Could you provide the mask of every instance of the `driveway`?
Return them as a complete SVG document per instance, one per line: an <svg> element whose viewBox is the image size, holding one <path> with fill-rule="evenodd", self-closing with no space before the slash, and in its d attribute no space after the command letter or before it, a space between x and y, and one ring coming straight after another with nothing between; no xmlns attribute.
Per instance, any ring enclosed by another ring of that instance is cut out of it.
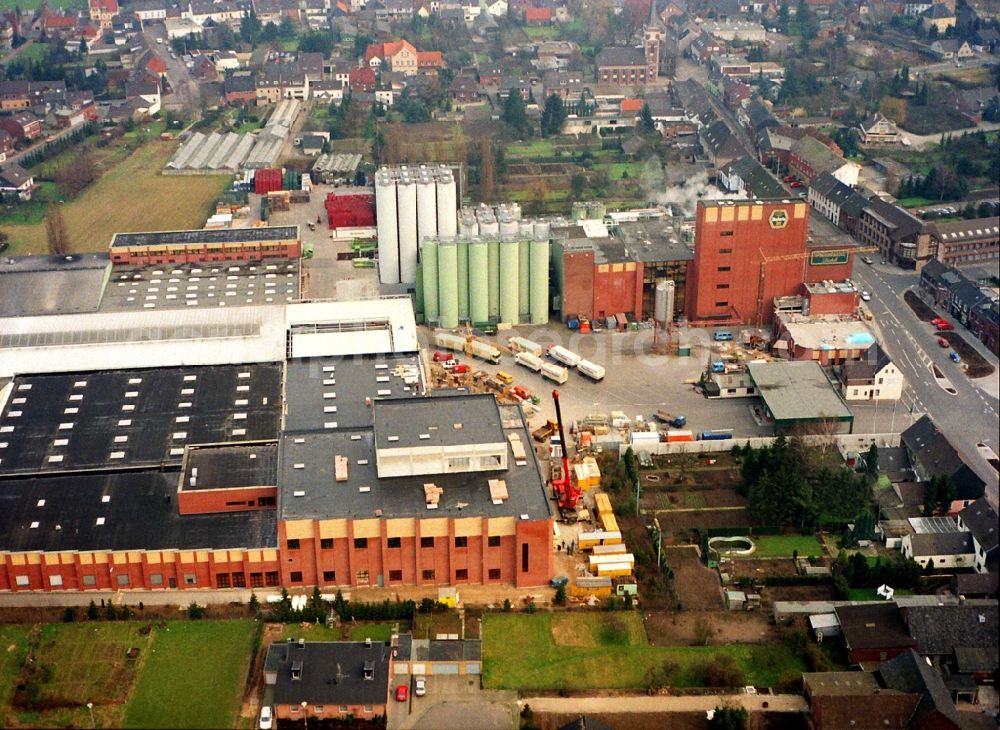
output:
<svg viewBox="0 0 1000 730"><path fill-rule="evenodd" d="M387 730L433 730L439 728L462 728L466 730L510 730L517 727L517 702L515 693L508 691L487 691L480 688L479 677L474 675L458 676L432 676L427 676L427 694L423 697L411 696L407 703L390 702ZM397 675L392 682L394 687L409 681L409 675Z"/></svg>

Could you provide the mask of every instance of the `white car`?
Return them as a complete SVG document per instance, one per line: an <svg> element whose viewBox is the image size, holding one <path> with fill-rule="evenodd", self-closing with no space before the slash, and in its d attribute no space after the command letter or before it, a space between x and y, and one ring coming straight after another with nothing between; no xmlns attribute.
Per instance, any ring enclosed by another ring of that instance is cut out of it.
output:
<svg viewBox="0 0 1000 730"><path fill-rule="evenodd" d="M871 296L869 292L865 291L861 291L861 300L867 302L871 301Z"/></svg>
<svg viewBox="0 0 1000 730"><path fill-rule="evenodd" d="M271 730L273 725L273 719L272 708L269 706L263 706L260 714L259 725L260 730Z"/></svg>
<svg viewBox="0 0 1000 730"><path fill-rule="evenodd" d="M414 694L417 696L424 696L426 693L426 681L424 677L417 677L415 681L415 687Z"/></svg>

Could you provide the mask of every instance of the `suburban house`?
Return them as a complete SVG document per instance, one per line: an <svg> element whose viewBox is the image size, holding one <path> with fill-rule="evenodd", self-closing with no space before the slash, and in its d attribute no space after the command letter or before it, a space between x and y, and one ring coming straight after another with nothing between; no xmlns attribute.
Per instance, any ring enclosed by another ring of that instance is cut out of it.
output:
<svg viewBox="0 0 1000 730"><path fill-rule="evenodd" d="M110 30L112 25L112 18L118 14L119 8L117 0L88 0L88 4L89 16L91 20L98 24L102 32Z"/></svg>
<svg viewBox="0 0 1000 730"><path fill-rule="evenodd" d="M948 38L935 41L930 45L930 50L942 60L960 60L974 57L975 54L968 41L954 38Z"/></svg>
<svg viewBox="0 0 1000 730"><path fill-rule="evenodd" d="M749 198L776 198L788 195L782 185L755 159L748 154L729 163L718 170L717 175L720 186L729 191L743 193Z"/></svg>
<svg viewBox="0 0 1000 730"><path fill-rule="evenodd" d="M257 99L257 90L255 75L248 73L229 75L223 83L223 90L226 103L232 105L243 105L243 106L255 104Z"/></svg>
<svg viewBox="0 0 1000 730"><path fill-rule="evenodd" d="M904 379L902 374L882 348L876 343L869 348L864 357L859 360L845 362L841 371L842 393L845 400L897 400L901 397L904 386Z"/></svg>
<svg viewBox="0 0 1000 730"><path fill-rule="evenodd" d="M974 554L973 541L970 532L950 532L918 533L903 536L901 544L901 552L904 557L916 561L922 568L933 569L951 569L972 567Z"/></svg>
<svg viewBox="0 0 1000 730"><path fill-rule="evenodd" d="M909 719L906 726L914 730L957 730L962 727L957 709L940 673L926 661L912 648L889 660L881 663L878 670L882 685L892 691L916 695L919 699L913 714Z"/></svg>
<svg viewBox="0 0 1000 730"><path fill-rule="evenodd" d="M915 475L918 481L925 482L934 476L945 475L949 477L957 492L956 502L950 511L962 509L980 498L985 488L985 482L969 466L962 455L938 429L929 415L925 415L901 433L901 444L905 448Z"/></svg>
<svg viewBox="0 0 1000 730"><path fill-rule="evenodd" d="M713 166L717 170L745 155L746 151L739 139L733 132L725 121L719 120L701 130L700 137L703 147Z"/></svg>
<svg viewBox="0 0 1000 730"><path fill-rule="evenodd" d="M989 350L995 355L1000 355L1000 300L993 300L983 302L973 310L970 317L968 327L971 332L984 343Z"/></svg>
<svg viewBox="0 0 1000 730"><path fill-rule="evenodd" d="M911 634L917 642L917 651L921 656L929 659L937 666L943 666L951 660L958 649L988 650L996 656L998 648L997 626L1000 619L997 600L967 600L959 605L932 605L903 607L903 615Z"/></svg>
<svg viewBox="0 0 1000 730"><path fill-rule="evenodd" d="M901 143L902 137L895 122L876 112L859 124L859 130L862 144L870 145L897 144Z"/></svg>
<svg viewBox="0 0 1000 730"><path fill-rule="evenodd" d="M954 9L942 4L935 4L923 12L921 19L922 26L925 32L930 32L933 27L939 34L943 34L950 28L956 27L956 15Z"/></svg>
<svg viewBox="0 0 1000 730"><path fill-rule="evenodd" d="M891 691L880 685L877 672L853 671L807 673L802 675L804 695L809 704L813 728L817 730L839 730L850 727L885 728L906 728L920 701L920 695Z"/></svg>
<svg viewBox="0 0 1000 730"><path fill-rule="evenodd" d="M42 134L41 120L33 114L29 112L21 112L8 117L4 117L0 118L0 127L13 137L16 140L32 140L38 137Z"/></svg>
<svg viewBox="0 0 1000 730"><path fill-rule="evenodd" d="M386 67L409 76L419 73L435 73L443 67L443 55L438 51L419 52L412 44L405 40L370 45L366 49L364 59L366 65L374 69Z"/></svg>
<svg viewBox="0 0 1000 730"><path fill-rule="evenodd" d="M810 183L822 172L828 172L841 182L852 187L857 185L860 166L855 162L846 159L819 140L809 135L805 135L792 145L789 152L789 169L794 173Z"/></svg>
<svg viewBox="0 0 1000 730"><path fill-rule="evenodd" d="M290 640L273 644L269 647L264 664L265 683L274 687L274 714L280 720L329 719L347 721L351 718L359 720L371 720L385 715L393 664L392 649L384 643L368 640L361 642L312 642Z"/></svg>
<svg viewBox="0 0 1000 730"><path fill-rule="evenodd" d="M309 96L309 78L299 69L290 65L285 69L272 67L268 68L256 77L256 96L257 104L274 104L284 99L306 100Z"/></svg>
<svg viewBox="0 0 1000 730"><path fill-rule="evenodd" d="M9 196L16 196L23 201L30 200L32 192L35 187L32 175L18 164L10 163L0 166L0 195L5 199Z"/></svg>
<svg viewBox="0 0 1000 730"><path fill-rule="evenodd" d="M868 202L864 196L840 181L828 172L823 172L814 179L808 188L808 201L819 213L852 236L856 231L861 212Z"/></svg>
<svg viewBox="0 0 1000 730"><path fill-rule="evenodd" d="M916 647L916 642L910 635L896 602L887 602L871 604L835 606L835 610L847 648L849 661L854 664L883 661L894 657Z"/></svg>
<svg viewBox="0 0 1000 730"><path fill-rule="evenodd" d="M998 568L998 515L985 498L980 498L960 511L957 517L957 522L960 529L967 530L971 533L975 552L974 568L978 573L997 572Z"/></svg>
<svg viewBox="0 0 1000 730"><path fill-rule="evenodd" d="M159 112L161 105L161 94L159 84L146 82L134 82L126 85L125 94L126 100L132 103L137 117L150 117Z"/></svg>

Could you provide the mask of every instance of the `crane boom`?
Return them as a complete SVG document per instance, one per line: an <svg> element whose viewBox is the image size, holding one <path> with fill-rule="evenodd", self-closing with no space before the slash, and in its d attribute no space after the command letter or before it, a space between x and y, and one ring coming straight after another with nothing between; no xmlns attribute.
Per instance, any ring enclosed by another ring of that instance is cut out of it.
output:
<svg viewBox="0 0 1000 730"><path fill-rule="evenodd" d="M559 479L552 479L553 491L560 509L568 520L575 521L575 512L577 508L580 494L579 489L574 487L569 469L568 454L563 425L558 390L554 388L552 395L555 405L557 426L560 439L561 453L562 474Z"/></svg>

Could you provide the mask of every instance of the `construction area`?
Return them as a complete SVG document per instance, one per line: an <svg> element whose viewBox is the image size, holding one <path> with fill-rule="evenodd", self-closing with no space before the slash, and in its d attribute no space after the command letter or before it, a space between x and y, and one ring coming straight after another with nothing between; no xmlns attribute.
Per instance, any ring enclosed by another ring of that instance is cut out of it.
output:
<svg viewBox="0 0 1000 730"><path fill-rule="evenodd" d="M300 103L295 100L284 100L278 103L263 129L249 134L228 133L224 134L195 132L185 141L166 165L164 172L213 174L224 172L233 172L243 169L254 169L274 166L289 136L291 128L299 113Z"/></svg>

